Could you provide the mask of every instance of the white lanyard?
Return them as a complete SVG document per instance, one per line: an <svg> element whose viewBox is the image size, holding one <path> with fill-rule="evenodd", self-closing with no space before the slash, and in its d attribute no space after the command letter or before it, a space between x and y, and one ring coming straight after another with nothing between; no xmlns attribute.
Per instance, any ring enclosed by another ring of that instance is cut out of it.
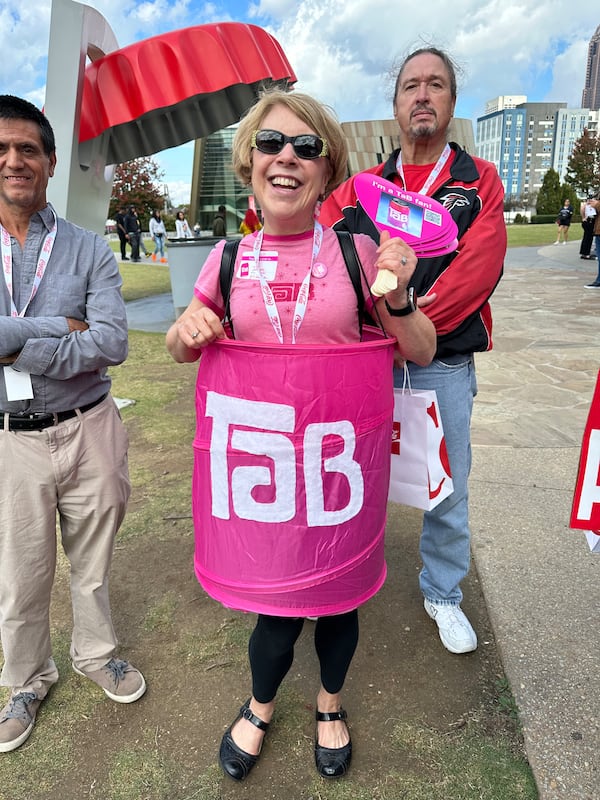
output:
<svg viewBox="0 0 600 800"><path fill-rule="evenodd" d="M305 315L309 297L310 279L314 262L321 248L323 236L323 226L316 220L314 226L311 263L301 285L296 302L292 328L292 344L296 344L296 338L303 321ZM253 249L254 261L259 277L263 298L268 316L280 344L283 344L283 332L279 315L274 297L266 278L264 268L260 263L260 254L263 238L264 229L261 229L257 234Z"/></svg>
<svg viewBox="0 0 600 800"><path fill-rule="evenodd" d="M53 223L45 238L39 255L35 274L30 296L27 302L20 312L16 308L13 295L13 265L11 241L10 235L0 223L1 249L4 279L11 299L11 317L23 317L29 305L36 294L46 269L55 241L57 230L57 220L56 215L52 209Z"/></svg>
<svg viewBox="0 0 600 800"><path fill-rule="evenodd" d="M446 145L424 184L418 192L420 194L427 195L428 191L442 170L450 155L451 151L450 145L446 143ZM396 168L399 175L400 176L405 189L407 188L403 169L401 152L399 152L396 163Z"/></svg>

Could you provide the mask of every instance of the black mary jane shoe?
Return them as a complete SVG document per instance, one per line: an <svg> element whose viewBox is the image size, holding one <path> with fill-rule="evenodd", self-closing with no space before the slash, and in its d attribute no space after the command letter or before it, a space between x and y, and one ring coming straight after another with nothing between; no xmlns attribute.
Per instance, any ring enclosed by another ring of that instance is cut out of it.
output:
<svg viewBox="0 0 600 800"><path fill-rule="evenodd" d="M244 718L266 733L269 725L254 714L249 707L250 699L248 699L240 709L239 714L227 730L222 739L219 752L219 761L225 773L238 782L244 780L257 762L260 754L256 755L250 754L238 747L231 736L232 729L239 719Z"/></svg>
<svg viewBox="0 0 600 800"><path fill-rule="evenodd" d="M351 740L345 745L340 748L328 748L323 746L318 743L318 731L315 743L315 761L317 770L322 777L327 778L337 778L343 776L347 771L349 767L352 755L352 744ZM317 722L340 721L346 722L347 714L344 708L337 712L322 712L316 711L316 718Z"/></svg>

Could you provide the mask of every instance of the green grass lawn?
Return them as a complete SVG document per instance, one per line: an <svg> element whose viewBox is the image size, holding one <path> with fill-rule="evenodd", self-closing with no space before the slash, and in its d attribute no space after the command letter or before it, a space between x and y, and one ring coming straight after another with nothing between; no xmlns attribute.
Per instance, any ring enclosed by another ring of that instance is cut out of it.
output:
<svg viewBox="0 0 600 800"><path fill-rule="evenodd" d="M120 271L123 281L122 293L126 302L142 298L170 292L171 288L171 283L169 269L167 265L152 262L132 263L120 263Z"/></svg>
<svg viewBox="0 0 600 800"><path fill-rule="evenodd" d="M534 246L538 247L551 244L556 240L556 233L557 229L554 223L536 225L529 224L517 225L507 225L508 248L515 247ZM569 241L579 241L582 237L582 230L580 224L572 224L570 231Z"/></svg>

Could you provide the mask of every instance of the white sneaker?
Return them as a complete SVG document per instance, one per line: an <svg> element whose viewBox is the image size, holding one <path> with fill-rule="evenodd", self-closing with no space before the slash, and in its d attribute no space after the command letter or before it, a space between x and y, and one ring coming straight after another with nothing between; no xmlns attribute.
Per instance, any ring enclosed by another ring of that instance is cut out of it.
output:
<svg viewBox="0 0 600 800"><path fill-rule="evenodd" d="M450 653L459 654L471 652L477 648L477 636L466 616L459 605L455 605L435 603L425 598L424 607L429 617L435 621L438 626L439 635L443 645Z"/></svg>

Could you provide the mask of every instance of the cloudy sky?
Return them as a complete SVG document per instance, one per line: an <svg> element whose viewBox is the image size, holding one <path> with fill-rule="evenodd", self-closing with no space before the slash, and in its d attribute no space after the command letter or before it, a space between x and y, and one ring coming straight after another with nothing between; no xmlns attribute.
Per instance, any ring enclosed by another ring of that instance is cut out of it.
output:
<svg viewBox="0 0 600 800"><path fill-rule="evenodd" d="M555 0L452 0L430 0L426 3L390 0L215 0L206 3L199 0L93 0L87 3L104 15L115 32L121 46L171 30L205 23L229 20L254 23L268 30L280 43L298 78L297 88L314 95L333 107L342 121L391 117L390 76L399 58L418 45L434 44L448 50L462 69L456 115L474 120L483 113L486 101L502 94L526 95L529 101L566 101L569 107L580 107L588 43L600 21L587 4ZM0 92L22 95L41 107L44 101L51 0L0 0ZM174 202L189 202L192 144L155 155L163 170Z"/></svg>

